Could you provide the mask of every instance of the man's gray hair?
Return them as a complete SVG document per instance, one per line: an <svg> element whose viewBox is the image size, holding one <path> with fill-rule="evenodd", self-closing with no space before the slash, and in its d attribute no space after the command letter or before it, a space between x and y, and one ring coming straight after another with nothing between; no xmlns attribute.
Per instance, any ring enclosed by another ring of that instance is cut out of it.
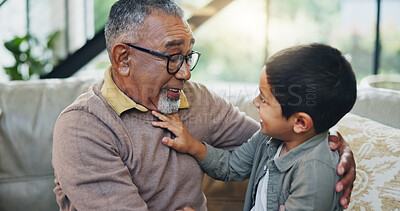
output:
<svg viewBox="0 0 400 211"><path fill-rule="evenodd" d="M113 46L118 42L127 37L131 37L133 39L140 40L141 34L139 33L143 24L145 19L153 12L158 12L183 18L183 11L181 7L177 4L175 0L118 0L112 7L109 14L108 20L105 27L105 33L106 45L109 56L111 56L111 51Z"/></svg>

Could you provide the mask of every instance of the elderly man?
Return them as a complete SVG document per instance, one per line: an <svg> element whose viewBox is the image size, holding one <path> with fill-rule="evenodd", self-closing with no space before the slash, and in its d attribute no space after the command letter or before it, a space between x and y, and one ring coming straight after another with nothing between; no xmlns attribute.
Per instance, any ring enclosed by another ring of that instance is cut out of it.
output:
<svg viewBox="0 0 400 211"><path fill-rule="evenodd" d="M155 110L166 114L178 112L183 122L193 136L199 140L206 140L213 146L230 149L240 145L259 129L258 124L241 113L224 99L211 93L203 85L193 82L188 82L200 56L198 52L192 50L194 42L193 34L187 22L183 19L182 10L173 0L120 0L115 3L111 9L105 32L109 57L112 65L105 71L103 80L91 86L88 92L82 95L59 116L54 129L53 152L53 162L56 186L54 190L61 210L174 210L189 206L199 211L206 210L206 200L201 188L203 172L191 156L179 153L162 144L161 139L166 136L173 136L169 131L152 127L151 122L155 120L150 111ZM338 185L347 187L343 199L349 199L355 173L350 171ZM339 169L354 168L354 160L348 147L341 147L345 151Z"/></svg>

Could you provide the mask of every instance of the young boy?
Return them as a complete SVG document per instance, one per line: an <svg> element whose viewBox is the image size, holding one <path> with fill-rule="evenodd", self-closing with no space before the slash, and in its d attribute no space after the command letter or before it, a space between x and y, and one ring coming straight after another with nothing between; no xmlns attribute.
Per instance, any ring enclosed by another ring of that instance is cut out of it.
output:
<svg viewBox="0 0 400 211"><path fill-rule="evenodd" d="M240 181L250 178L246 194L244 210L278 210L281 205L285 205L285 210L343 210L339 203L340 193L335 192L335 185L339 178L336 172L336 168L339 158L337 151L331 151L328 145L328 130L338 122L354 105L356 98L356 80L350 64L343 56L339 50L323 44L310 44L297 46L285 49L277 53L268 59L261 73L259 84L260 93L253 101L259 112L261 129L256 133L244 144L232 152L218 149L194 139L188 132L181 122L177 114L168 116L153 112L162 122L153 122L153 125L168 129L176 135L176 139L163 138L162 142L178 151L192 155L199 163L203 170L213 178L228 182L233 181Z"/></svg>

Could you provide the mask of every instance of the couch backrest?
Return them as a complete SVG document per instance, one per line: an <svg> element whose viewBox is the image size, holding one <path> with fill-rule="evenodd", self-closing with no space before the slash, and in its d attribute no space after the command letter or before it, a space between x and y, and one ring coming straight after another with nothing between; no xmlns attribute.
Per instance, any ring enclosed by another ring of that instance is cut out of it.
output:
<svg viewBox="0 0 400 211"><path fill-rule="evenodd" d="M381 123L395 128L400 128L400 91L393 90L380 88L366 87L358 87L357 100L351 112L352 113Z"/></svg>
<svg viewBox="0 0 400 211"><path fill-rule="evenodd" d="M59 210L53 191L54 186L53 170L51 165L52 139L52 130L57 117L64 108L70 104L93 83L96 79L85 79L72 78L68 79L54 79L20 82L0 83L0 210ZM358 93L358 97L355 107L351 112L400 129L400 93L376 89L365 89L361 88ZM216 86L210 85L210 88L237 106L248 115L257 120L259 119L257 111L252 104L252 100L257 92L258 84L225 84ZM214 204L221 203L218 198Z"/></svg>
<svg viewBox="0 0 400 211"><path fill-rule="evenodd" d="M358 87L356 103L350 113L358 115L395 128L400 128L400 91L370 87ZM256 110L252 104L252 100L257 94L258 84L229 83L231 84L215 84L209 85L210 88L240 108L239 109L244 112L249 116L256 120L259 120L259 116Z"/></svg>
<svg viewBox="0 0 400 211"><path fill-rule="evenodd" d="M53 170L51 165L52 137L53 127L56 120L61 111L75 100L79 94L86 90L93 80L66 79L50 79L35 81L0 83L0 200L0 210L59 210L53 191L54 186L54 179Z"/></svg>

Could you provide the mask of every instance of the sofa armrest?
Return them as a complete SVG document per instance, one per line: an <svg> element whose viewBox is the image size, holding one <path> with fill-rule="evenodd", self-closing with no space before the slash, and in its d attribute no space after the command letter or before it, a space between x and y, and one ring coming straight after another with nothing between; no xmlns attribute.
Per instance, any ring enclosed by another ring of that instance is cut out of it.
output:
<svg viewBox="0 0 400 211"><path fill-rule="evenodd" d="M74 101L80 94L86 90L93 80L70 78L72 79L51 79L31 81L16 81L4 83L0 83L0 109L2 112L0 119L0 210L57 210L59 209L53 189L55 186L53 169L51 165L52 145L52 137L54 124L58 116L63 109Z"/></svg>
<svg viewBox="0 0 400 211"><path fill-rule="evenodd" d="M400 128L400 91L393 90L380 88L366 87L358 87L357 98L356 102L351 112L352 113L360 116L365 117L383 124L396 128Z"/></svg>

